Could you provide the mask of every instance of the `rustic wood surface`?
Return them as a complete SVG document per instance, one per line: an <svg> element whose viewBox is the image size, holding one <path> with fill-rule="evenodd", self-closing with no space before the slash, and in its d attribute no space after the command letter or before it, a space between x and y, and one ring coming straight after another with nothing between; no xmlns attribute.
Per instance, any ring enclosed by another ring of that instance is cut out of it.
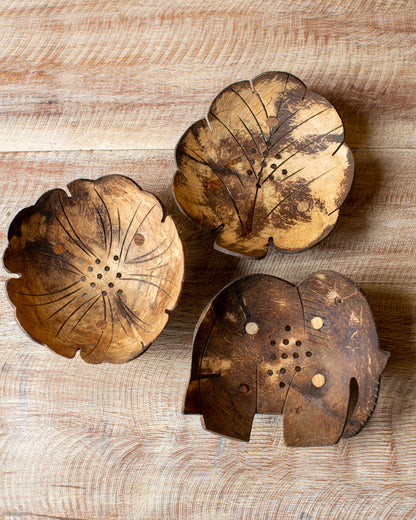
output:
<svg viewBox="0 0 416 520"><path fill-rule="evenodd" d="M202 414L206 429L237 439L249 441L255 414L283 414L283 436L287 446L323 446L337 443L341 437L351 437L360 431L373 413L378 394L380 376L388 360L389 354L378 349L378 338L371 309L363 293L353 281L333 271L321 271L311 275L299 285L295 286L279 278L263 274L250 275L239 279L226 286L212 301L199 321L194 339L191 378L185 401L184 413Z"/></svg>
<svg viewBox="0 0 416 520"><path fill-rule="evenodd" d="M95 178L116 172L128 176L159 197L176 220L186 251L186 277L179 304L164 331L144 355L124 365L88 365L78 357L68 360L31 341L18 325L2 284L1 290L0 461L0 517L5 520L75 519L90 520L232 520L287 519L291 520L416 519L416 335L415 316L416 276L415 85L416 2L407 0L281 1L102 1L72 0L52 1L18 0L0 2L0 191L1 250L5 250L7 228L18 210L35 203L40 194L79 178ZM378 404L367 426L356 436L325 448L286 448L282 439L282 416L257 415L249 444L220 437L203 429L199 417L181 413L191 368L193 328L205 306L223 286L239 276L256 272L276 275L295 284L320 269L333 269L355 280L366 293L374 309L382 348L392 354L383 375ZM222 88L237 80L253 77L267 70L286 70L305 80L310 88L324 96L337 108L345 124L346 141L353 151L356 167L353 188L341 209L338 223L327 239L304 253L287 255L274 251L262 261L235 258L213 250L213 236L198 229L179 213L170 190L175 169L174 146L188 126L206 114L211 101ZM10 276L2 269L1 282Z"/></svg>

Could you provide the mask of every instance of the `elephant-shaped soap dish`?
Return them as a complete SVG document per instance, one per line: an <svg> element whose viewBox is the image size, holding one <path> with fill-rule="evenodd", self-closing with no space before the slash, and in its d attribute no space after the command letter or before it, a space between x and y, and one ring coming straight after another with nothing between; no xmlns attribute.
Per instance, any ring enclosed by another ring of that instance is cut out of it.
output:
<svg viewBox="0 0 416 520"><path fill-rule="evenodd" d="M379 349L377 332L370 305L357 285L346 277L332 271L322 271L312 275L297 286L276 277L262 274L248 276L234 281L213 298L200 319L195 335L191 378L185 402L185 414L202 414L206 429L237 439L249 441L254 414L283 414L284 440L288 446L318 446L335 444L342 437L351 437L362 429L374 410L378 393L380 376L389 358L389 353Z"/></svg>

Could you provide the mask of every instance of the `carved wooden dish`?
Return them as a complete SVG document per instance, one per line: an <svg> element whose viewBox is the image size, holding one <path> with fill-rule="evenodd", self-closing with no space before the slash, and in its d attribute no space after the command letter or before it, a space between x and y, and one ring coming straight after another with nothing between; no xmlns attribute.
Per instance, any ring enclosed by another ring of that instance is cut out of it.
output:
<svg viewBox="0 0 416 520"><path fill-rule="evenodd" d="M85 361L92 363L123 363L141 354L163 329L168 320L167 310L173 309L179 296L184 270L183 246L171 216L164 217L162 205L153 195L142 190L131 180L123 176L111 175L95 180L77 180L67 185L71 196L61 189L55 189L44 194L34 206L22 210L14 219L9 230L9 245L3 258L7 270L22 276L8 280L7 289L10 299L16 307L17 318L27 333L36 341L67 357L73 357L78 350Z"/></svg>
<svg viewBox="0 0 416 520"><path fill-rule="evenodd" d="M309 248L327 236L337 221L340 206L349 192L353 178L353 156L345 143L343 124L336 110L325 98L311 91L295 76L282 72L267 72L255 78L252 82L243 81L230 85L217 96L211 106L207 118L199 120L188 129L179 141L176 152L178 170L174 179L174 193L177 203L187 216L199 225L210 230L221 229L214 247L226 252L262 258L266 255L269 241L273 240L275 246L283 251L294 252Z"/></svg>
<svg viewBox="0 0 416 520"><path fill-rule="evenodd" d="M276 277L265 275L252 275L238 280L225 287L211 302L200 319L195 336L191 378L185 402L185 413L202 414L206 428L220 434L249 441L254 414L283 414L284 439L288 446L317 446L334 444L342 437L350 437L361 430L374 410L378 393L380 375L388 360L389 354L379 349L377 333L370 306L362 292L351 280L333 272L326 271L313 274L297 287Z"/></svg>

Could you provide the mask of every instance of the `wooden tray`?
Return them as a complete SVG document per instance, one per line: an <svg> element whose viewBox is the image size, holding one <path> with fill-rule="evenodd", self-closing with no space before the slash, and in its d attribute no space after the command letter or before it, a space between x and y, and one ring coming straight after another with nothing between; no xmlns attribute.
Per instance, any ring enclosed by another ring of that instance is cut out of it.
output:
<svg viewBox="0 0 416 520"><path fill-rule="evenodd" d="M185 404L185 412L202 414L206 428L220 434L249 441L253 418L256 413L283 414L284 439L288 446L316 446L336 443L342 437L350 437L361 430L374 410L378 393L380 375L388 360L389 354L379 349L377 333L370 306L362 292L351 280L335 272L323 271L312 275L297 287L281 279L267 275L251 275L231 283L212 300L200 319L195 337L191 378Z"/></svg>
<svg viewBox="0 0 416 520"><path fill-rule="evenodd" d="M24 329L34 340L47 345L56 352L70 358L80 349L83 360L92 363L123 363L141 354L159 334L168 320L167 310L173 309L179 296L184 270L183 248L175 224L170 216L164 217L162 205L153 195L144 191L128 177L112 175L95 180L75 180L68 185L71 198L63 189L55 189L44 194L34 206L22 210L14 219L9 230L9 245L4 256L5 267L11 272L21 274L19 278L11 278L7 284L8 295L15 306L17 318Z"/></svg>
<svg viewBox="0 0 416 520"><path fill-rule="evenodd" d="M207 117L198 121L189 128L179 141L176 152L178 170L174 179L174 195L179 206L185 214L201 227L220 231L215 243L216 248L225 252L258 257L265 257L270 239L281 251L296 252L309 248L327 236L337 221L339 208L350 190L354 170L352 153L344 142L343 124L336 110L325 98L311 91L296 77L284 72L267 72L255 78L252 82L243 81L230 85L217 96L211 106Z"/></svg>

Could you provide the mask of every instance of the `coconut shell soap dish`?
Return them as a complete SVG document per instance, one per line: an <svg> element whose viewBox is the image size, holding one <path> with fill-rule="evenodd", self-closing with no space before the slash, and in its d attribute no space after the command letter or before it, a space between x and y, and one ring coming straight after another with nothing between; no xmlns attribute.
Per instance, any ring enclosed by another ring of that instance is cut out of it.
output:
<svg viewBox="0 0 416 520"><path fill-rule="evenodd" d="M175 224L170 216L164 217L163 209L158 199L127 178L119 175L111 175L95 180L76 180L67 185L71 196L61 189L55 189L44 194L34 206L22 210L14 219L9 230L9 245L4 256L5 267L11 272L19 274L20 278L11 278L7 284L8 295L15 306L18 320L27 333L36 341L67 357L73 357L78 350L85 361L93 363L109 362L122 363L140 355L163 329L168 320L167 311L174 308L180 293L184 269L183 249Z"/></svg>
<svg viewBox="0 0 416 520"><path fill-rule="evenodd" d="M288 446L317 446L334 444L342 437L351 437L362 429L375 409L380 377L390 354L379 349L377 334L370 306L357 285L347 278L334 272L325 271L313 274L297 287L281 279L266 275L253 275L237 280L226 287L213 299L201 317L195 334L191 378L185 402L185 414L202 414L206 428L217 433L241 440L249 441L254 414L283 414L283 435Z"/></svg>
<svg viewBox="0 0 416 520"><path fill-rule="evenodd" d="M177 202L184 213L200 226L212 230L219 230L215 247L226 252L257 257L265 257L270 239L281 251L294 252L309 248L328 235L336 223L340 207L348 193L353 179L353 156L344 141L343 124L336 110L325 98L311 91L295 76L282 72L267 72L250 81L243 81L229 85L215 98L206 118L199 120L188 129L179 141L176 152L178 171L174 179L174 194Z"/></svg>

